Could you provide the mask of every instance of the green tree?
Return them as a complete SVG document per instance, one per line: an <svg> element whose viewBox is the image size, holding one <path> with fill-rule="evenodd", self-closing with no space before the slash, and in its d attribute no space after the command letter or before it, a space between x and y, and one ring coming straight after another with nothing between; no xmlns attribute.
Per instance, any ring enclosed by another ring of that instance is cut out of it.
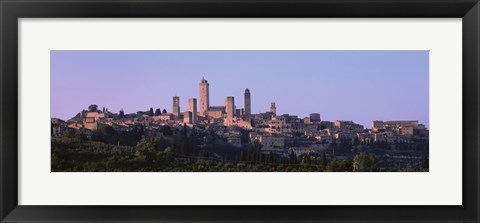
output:
<svg viewBox="0 0 480 223"><path fill-rule="evenodd" d="M179 146L178 148L177 141L174 139L173 138L172 147L171 145L173 152L178 153L176 152L180 153L179 150Z"/></svg>
<svg viewBox="0 0 480 223"><path fill-rule="evenodd" d="M325 170L327 166L328 162L327 164L326 154L327 153L323 152L320 157L319 164L319 166L321 170Z"/></svg>
<svg viewBox="0 0 480 223"><path fill-rule="evenodd" d="M240 162L244 162L245 160L245 156L243 151L240 152L239 160Z"/></svg>
<svg viewBox="0 0 480 223"><path fill-rule="evenodd" d="M358 146L360 143L360 141L358 137L355 137L354 140L353 144L354 146Z"/></svg>
<svg viewBox="0 0 480 223"><path fill-rule="evenodd" d="M348 157L343 160L344 168L346 172L352 172L353 170L353 161L351 157Z"/></svg>
<svg viewBox="0 0 480 223"><path fill-rule="evenodd" d="M139 157L144 158L148 161L152 161L155 157L157 150L158 150L157 146L157 142L156 138L151 137L147 138L146 137L142 137L142 138L137 144L135 147L135 156Z"/></svg>
<svg viewBox="0 0 480 223"><path fill-rule="evenodd" d="M296 164L298 163L298 159L296 154L294 153L296 152L291 151L289 155L290 162L288 162L292 164Z"/></svg>
<svg viewBox="0 0 480 223"><path fill-rule="evenodd" d="M346 172L344 163L340 160L336 159L334 159L330 161L326 167L326 171L331 172Z"/></svg>
<svg viewBox="0 0 480 223"><path fill-rule="evenodd" d="M154 115L157 116L161 115L161 111L158 107L155 111Z"/></svg>
<svg viewBox="0 0 480 223"><path fill-rule="evenodd" d="M106 135L111 136L113 136L117 134L117 133L113 127L109 125L100 125L98 128L97 132L99 132Z"/></svg>
<svg viewBox="0 0 480 223"><path fill-rule="evenodd" d="M251 148L258 151L259 150L263 147L262 146L260 142L256 140L255 140L251 142L250 145Z"/></svg>
<svg viewBox="0 0 480 223"><path fill-rule="evenodd" d="M263 154L259 153L257 159L258 159L258 163L263 164L264 162L264 158Z"/></svg>
<svg viewBox="0 0 480 223"><path fill-rule="evenodd" d="M159 131L165 136L172 136L173 134L173 132L170 126L168 125L164 125L160 127Z"/></svg>
<svg viewBox="0 0 480 223"><path fill-rule="evenodd" d="M229 161L228 158L228 154L225 154L224 157L223 162L225 163Z"/></svg>
<svg viewBox="0 0 480 223"><path fill-rule="evenodd" d="M116 144L119 142L118 135L114 128L112 126L108 125L99 125L97 130L94 135L95 135L94 139L98 141L103 141L101 142Z"/></svg>
<svg viewBox="0 0 480 223"><path fill-rule="evenodd" d="M151 116L155 115L154 114L154 112L153 108L150 108L148 115Z"/></svg>
<svg viewBox="0 0 480 223"><path fill-rule="evenodd" d="M311 164L311 156L309 155L305 155L302 160L302 164L305 166L310 166Z"/></svg>
<svg viewBox="0 0 480 223"><path fill-rule="evenodd" d="M185 122L182 129L182 135L186 136L187 134L187 126Z"/></svg>
<svg viewBox="0 0 480 223"><path fill-rule="evenodd" d="M353 168L353 161L350 157L346 157L348 158L341 160L335 159L329 162L326 167L325 171L332 172L352 172Z"/></svg>
<svg viewBox="0 0 480 223"><path fill-rule="evenodd" d="M425 156L423 160L422 161L422 166L423 170L429 171L429 160L428 156Z"/></svg>
<svg viewBox="0 0 480 223"><path fill-rule="evenodd" d="M272 164L274 163L274 155L272 151L269 152L268 161L271 165Z"/></svg>
<svg viewBox="0 0 480 223"><path fill-rule="evenodd" d="M354 157L353 164L353 170L357 172L371 172L378 171L377 165L378 163L378 159L375 155L362 152Z"/></svg>
<svg viewBox="0 0 480 223"><path fill-rule="evenodd" d="M185 156L189 156L191 152L191 144L189 140L185 140L183 143L182 147L182 151Z"/></svg>
<svg viewBox="0 0 480 223"><path fill-rule="evenodd" d="M208 160L209 158L209 152L207 150L203 150L202 156L203 160Z"/></svg>
<svg viewBox="0 0 480 223"><path fill-rule="evenodd" d="M90 112L94 112L98 111L98 106L95 104L93 104L89 106L88 109Z"/></svg>
<svg viewBox="0 0 480 223"><path fill-rule="evenodd" d="M125 114L123 109L121 109L119 113L119 118L124 118Z"/></svg>

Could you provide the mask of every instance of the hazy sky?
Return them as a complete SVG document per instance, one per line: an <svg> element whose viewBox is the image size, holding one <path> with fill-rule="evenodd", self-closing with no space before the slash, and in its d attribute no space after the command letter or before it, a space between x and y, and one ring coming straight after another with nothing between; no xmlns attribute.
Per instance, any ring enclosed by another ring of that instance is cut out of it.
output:
<svg viewBox="0 0 480 223"><path fill-rule="evenodd" d="M180 95L181 111L187 110L187 98L199 98L199 83L203 76L210 82L210 106L223 105L226 96L234 96L236 108L243 108L243 95L245 88L250 88L252 104L252 113L268 112L271 102L276 102L278 114L293 114L304 118L310 113L321 113L321 120L351 120L371 128L371 120L418 120L429 127L429 51L424 51L51 51L51 116L67 120L92 104L97 104L100 108L105 107L116 113L122 108L128 113L147 110L151 107L172 111L172 96Z"/></svg>

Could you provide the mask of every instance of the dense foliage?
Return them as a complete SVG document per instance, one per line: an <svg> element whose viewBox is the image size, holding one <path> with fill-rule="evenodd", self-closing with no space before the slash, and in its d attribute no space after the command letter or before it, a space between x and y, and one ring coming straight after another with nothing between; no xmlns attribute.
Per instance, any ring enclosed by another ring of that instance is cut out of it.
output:
<svg viewBox="0 0 480 223"><path fill-rule="evenodd" d="M369 153L366 146L349 147L350 152L346 152L347 148L338 147L336 152L340 154L344 152L342 159L328 158L325 152L319 155L309 154L298 156L292 152L287 155L276 154L271 152L265 154L261 152L261 146L257 143L248 144L239 148L229 144L225 139L212 133L188 133L188 128L173 129L168 126L161 127L162 137L146 137L143 129L139 128L129 132L117 132L109 126L104 126L88 137L76 130L69 129L60 137L52 137L51 168L53 172L155 172L159 171L182 172L201 172L205 171L214 172L250 172L254 171L263 172L277 171L286 172L315 172L322 171L341 172L364 171L428 171L428 158L423 159L420 167L404 168L379 168L380 160L378 156L373 153Z"/></svg>

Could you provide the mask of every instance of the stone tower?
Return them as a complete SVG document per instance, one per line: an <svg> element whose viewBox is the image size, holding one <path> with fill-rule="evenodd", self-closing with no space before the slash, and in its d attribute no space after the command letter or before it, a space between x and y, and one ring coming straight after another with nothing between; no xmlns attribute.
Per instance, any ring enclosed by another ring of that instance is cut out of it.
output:
<svg viewBox="0 0 480 223"><path fill-rule="evenodd" d="M203 115L208 111L209 105L209 84L207 80L205 80L202 76L202 79L200 83L200 109L199 111L201 115Z"/></svg>
<svg viewBox="0 0 480 223"><path fill-rule="evenodd" d="M247 89L249 88L245 89L244 96L244 111L245 115L250 115L251 113L251 98L249 89Z"/></svg>
<svg viewBox="0 0 480 223"><path fill-rule="evenodd" d="M195 98L189 98L188 101L188 111L192 113L192 122L193 124L197 124L198 119L197 108L197 99Z"/></svg>
<svg viewBox="0 0 480 223"><path fill-rule="evenodd" d="M227 116L227 118L232 119L235 113L235 109L234 98L233 96L228 96L225 101L225 108Z"/></svg>
<svg viewBox="0 0 480 223"><path fill-rule="evenodd" d="M172 111L173 115L178 117L180 114L180 97L178 96L173 96L173 107Z"/></svg>
<svg viewBox="0 0 480 223"><path fill-rule="evenodd" d="M273 102L271 103L270 112L273 113L276 117L276 107L275 102Z"/></svg>

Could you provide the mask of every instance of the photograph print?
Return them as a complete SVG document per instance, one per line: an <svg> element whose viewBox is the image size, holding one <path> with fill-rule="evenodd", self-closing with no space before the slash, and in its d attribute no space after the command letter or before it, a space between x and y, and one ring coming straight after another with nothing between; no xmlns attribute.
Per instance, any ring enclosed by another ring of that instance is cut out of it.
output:
<svg viewBox="0 0 480 223"><path fill-rule="evenodd" d="M429 51L415 50L357 50L353 51L301 50L199 50L185 51L155 50L149 51L97 50L52 50L50 54L51 70L51 172L429 172Z"/></svg>

